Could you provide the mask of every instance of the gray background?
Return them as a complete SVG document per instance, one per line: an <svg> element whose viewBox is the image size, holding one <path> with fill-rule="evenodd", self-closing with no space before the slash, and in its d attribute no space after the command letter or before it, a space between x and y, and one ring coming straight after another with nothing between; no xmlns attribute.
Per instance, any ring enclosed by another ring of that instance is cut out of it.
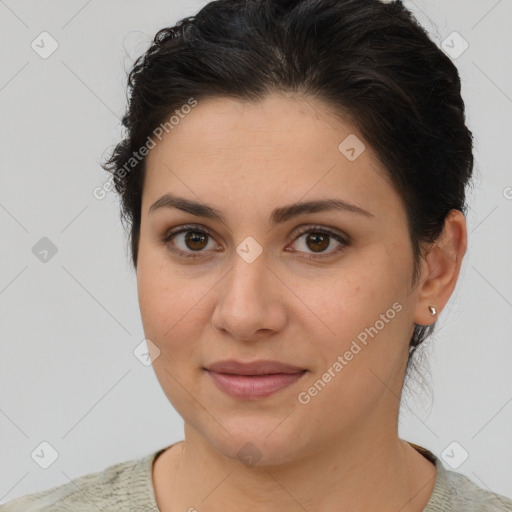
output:
<svg viewBox="0 0 512 512"><path fill-rule="evenodd" d="M183 438L183 422L163 394L151 367L144 366L132 353L144 338L137 300L136 283L118 213L118 200L112 193L97 201L91 192L109 177L98 165L121 135L120 118L124 112L126 75L134 58L144 51L157 30L197 11L205 2L184 0L143 2L132 0L46 1L0 0L0 106L1 176L0 201L1 254L0 277L0 440L0 504L15 497L65 483L79 475L104 469L108 465L140 457ZM512 2L491 0L405 1L439 45L455 30L469 43L469 48L454 60L461 73L469 127L475 135L476 177L469 198L469 246L456 290L438 322L438 330L425 351L430 367L431 387L404 398L400 427L401 437L429 448L437 455L459 460L463 449L470 455L457 469L483 487L512 497L512 345L511 341L512 291L511 252L512 184L510 138L512 131L512 66L510 61ZM60 46L45 60L30 46L43 30L49 32ZM51 453L39 445L45 441L57 451L58 459L45 470L31 458L32 452ZM32 250L46 236L58 250L43 263Z"/></svg>

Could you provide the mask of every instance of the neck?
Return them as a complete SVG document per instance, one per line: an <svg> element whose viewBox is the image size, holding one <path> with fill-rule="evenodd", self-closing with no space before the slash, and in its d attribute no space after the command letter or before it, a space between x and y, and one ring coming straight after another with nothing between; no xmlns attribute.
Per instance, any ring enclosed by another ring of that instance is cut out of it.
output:
<svg viewBox="0 0 512 512"><path fill-rule="evenodd" d="M204 437L185 423L185 440L169 449L166 461L161 463L159 472L155 471L155 486L157 501L162 512L178 510L209 510L213 511L250 510L256 512L272 510L295 511L300 509L344 512L363 510L418 512L423 510L432 492L435 479L435 467L407 443L399 439L395 428L365 431L364 427L354 429L352 435L344 435L316 447L311 454L280 465L247 465L219 454Z"/></svg>

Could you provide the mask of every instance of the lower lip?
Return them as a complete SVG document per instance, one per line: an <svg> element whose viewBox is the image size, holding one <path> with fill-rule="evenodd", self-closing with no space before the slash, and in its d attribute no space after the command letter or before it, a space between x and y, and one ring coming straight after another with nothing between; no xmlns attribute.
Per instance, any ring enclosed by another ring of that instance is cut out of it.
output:
<svg viewBox="0 0 512 512"><path fill-rule="evenodd" d="M233 397L245 399L254 399L266 397L297 382L306 372L294 373L283 373L267 375L250 376L219 373L207 370L217 387L229 395Z"/></svg>

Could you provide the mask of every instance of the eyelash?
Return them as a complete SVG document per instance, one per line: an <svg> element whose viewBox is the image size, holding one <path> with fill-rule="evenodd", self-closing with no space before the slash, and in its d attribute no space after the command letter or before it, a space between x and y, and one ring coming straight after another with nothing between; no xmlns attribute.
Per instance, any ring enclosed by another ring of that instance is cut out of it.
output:
<svg viewBox="0 0 512 512"><path fill-rule="evenodd" d="M342 244L328 253L319 253L315 255L303 256L307 259L315 260L330 257L334 254L337 254L346 249L350 242L337 233L325 227L317 225L302 228L294 235L294 242L303 235L310 233L318 233L330 236ZM197 225L185 225L176 230L169 231L162 237L161 241L164 245L168 246L172 239L179 234L183 233L192 232L200 233L213 238L212 234L207 228ZM171 251L185 258L203 258L203 251L184 251L180 249L172 248Z"/></svg>

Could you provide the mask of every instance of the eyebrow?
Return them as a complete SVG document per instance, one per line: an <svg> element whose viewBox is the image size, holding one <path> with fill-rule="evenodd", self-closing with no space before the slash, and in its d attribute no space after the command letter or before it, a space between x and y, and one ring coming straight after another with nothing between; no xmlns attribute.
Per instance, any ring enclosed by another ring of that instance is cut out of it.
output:
<svg viewBox="0 0 512 512"><path fill-rule="evenodd" d="M292 218L301 215L333 210L343 211L360 214L369 217L374 217L373 214L349 202L335 198L329 199L315 200L304 202L298 202L282 207L277 208L273 210L270 219L271 227L286 222ZM219 211L208 205L188 199L175 196L169 193L161 197L149 207L148 215L160 209L178 209L196 216L217 220L225 224L225 220L223 216Z"/></svg>

